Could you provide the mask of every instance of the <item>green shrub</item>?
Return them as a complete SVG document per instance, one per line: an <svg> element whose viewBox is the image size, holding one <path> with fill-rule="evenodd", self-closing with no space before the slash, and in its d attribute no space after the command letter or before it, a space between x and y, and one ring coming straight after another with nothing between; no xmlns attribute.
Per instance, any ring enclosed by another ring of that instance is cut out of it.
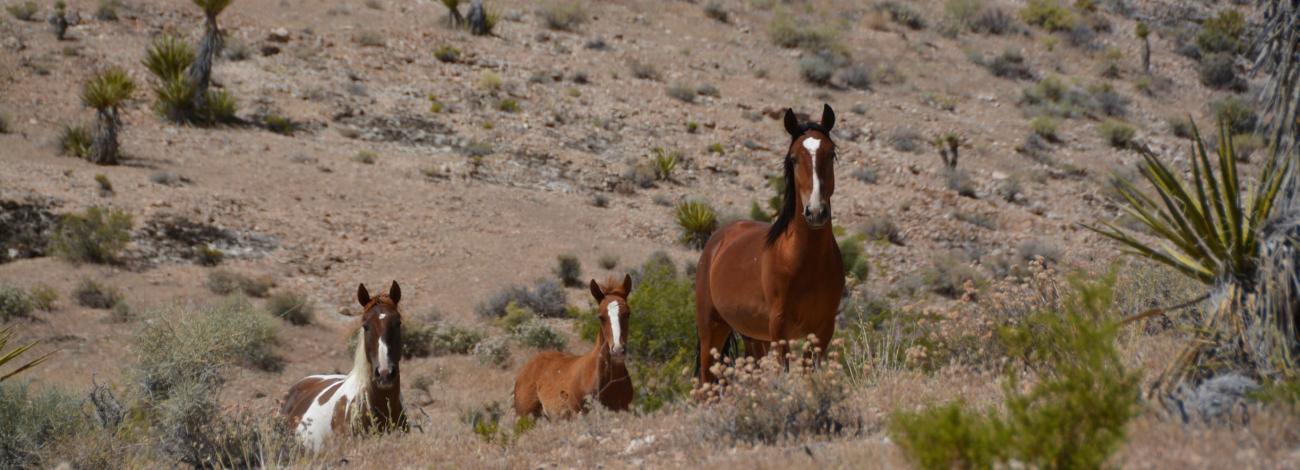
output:
<svg viewBox="0 0 1300 470"><path fill-rule="evenodd" d="M78 125L66 125L61 128L58 140L58 144L60 151L63 155L85 159L90 155L91 141L91 137L89 131L82 126Z"/></svg>
<svg viewBox="0 0 1300 470"><path fill-rule="evenodd" d="M1107 119L1098 126L1098 132L1105 141L1113 147L1120 149L1128 148L1132 143L1137 132L1130 126L1121 121L1113 119Z"/></svg>
<svg viewBox="0 0 1300 470"><path fill-rule="evenodd" d="M270 113L263 117L263 126L268 130L274 133L287 136L292 136L300 126L287 117L274 113Z"/></svg>
<svg viewBox="0 0 1300 470"><path fill-rule="evenodd" d="M686 201L676 205L676 220L681 233L680 240L685 244L696 249L702 249L719 224L715 210L705 202L699 201Z"/></svg>
<svg viewBox="0 0 1300 470"><path fill-rule="evenodd" d="M55 310L55 303L58 299L59 295L57 291L51 287L42 284L30 288L30 297L34 308L48 312ZM0 310L4 310L1 306Z"/></svg>
<svg viewBox="0 0 1300 470"><path fill-rule="evenodd" d="M1058 132L1059 122L1055 119L1045 116L1035 117L1031 122L1031 128L1034 133L1052 142L1061 142Z"/></svg>
<svg viewBox="0 0 1300 470"><path fill-rule="evenodd" d="M22 317L28 317L33 307L32 302L27 293L20 288L6 285L0 285L0 322L6 322L12 319Z"/></svg>
<svg viewBox="0 0 1300 470"><path fill-rule="evenodd" d="M194 247L194 258L196 263L203 266L218 266L224 259L224 252L217 248L205 244Z"/></svg>
<svg viewBox="0 0 1300 470"><path fill-rule="evenodd" d="M122 301L122 296L117 289L99 283L89 278L83 278L73 291L72 296L78 304L84 307L96 309L110 309Z"/></svg>
<svg viewBox="0 0 1300 470"><path fill-rule="evenodd" d="M659 81L662 77L660 71L651 63L643 62L633 59L628 62L629 68L633 77L636 78L646 80Z"/></svg>
<svg viewBox="0 0 1300 470"><path fill-rule="evenodd" d="M967 468L996 468L1015 462L1030 468L1100 468L1124 441L1126 424L1136 413L1140 377L1126 370L1115 345L1117 327L1110 310L1115 276L1113 271L1095 284L1074 280L1075 294L1065 302L1063 312L1040 312L1024 324L1030 326L1003 333L1001 337L1013 339L1023 361L1040 379L1024 392L1016 375L1012 372L1004 389L1005 410L981 413L964 410L960 403L937 406L918 412L895 411L889 425L890 435L917 466L930 469Z"/></svg>
<svg viewBox="0 0 1300 470"><path fill-rule="evenodd" d="M408 320L401 323L400 338L404 358L421 357L427 357L434 353L435 343L438 331L437 325L425 325L416 320ZM351 347L355 349L355 339L351 342Z"/></svg>
<svg viewBox="0 0 1300 470"><path fill-rule="evenodd" d="M507 307L512 303L545 317L560 317L565 315L565 308L567 304L567 293L560 284L550 280L542 279L536 282L531 290L525 287L516 285L509 286L478 305L475 311L482 317L492 319L499 318L507 314Z"/></svg>
<svg viewBox="0 0 1300 470"><path fill-rule="evenodd" d="M353 161L364 164L374 164L378 158L378 154L370 150L362 150L353 155Z"/></svg>
<svg viewBox="0 0 1300 470"><path fill-rule="evenodd" d="M453 325L437 328L431 342L431 351L433 355L464 354L470 354L479 342L483 340L484 334L480 331Z"/></svg>
<svg viewBox="0 0 1300 470"><path fill-rule="evenodd" d="M53 388L46 387L38 392L26 385L7 381L0 384L0 422L4 422L4 429L0 431L0 469L51 468L58 462L45 460L50 450L62 441L93 425L86 418L79 398Z"/></svg>
<svg viewBox="0 0 1300 470"><path fill-rule="evenodd" d="M705 15L710 18L722 23L729 23L729 17L728 13L720 2L716 0L712 0L705 4L703 8Z"/></svg>
<svg viewBox="0 0 1300 470"><path fill-rule="evenodd" d="M651 162L655 180L662 181L671 181L673 172L681 161L684 159L681 150L666 150L660 147L656 147L651 150L652 156Z"/></svg>
<svg viewBox="0 0 1300 470"><path fill-rule="evenodd" d="M550 350L563 350L566 344L564 336L538 320L532 320L520 325L514 330L513 335L524 345L535 349Z"/></svg>
<svg viewBox="0 0 1300 470"><path fill-rule="evenodd" d="M1198 71L1201 84L1214 89L1239 89L1244 88L1244 81L1238 77L1235 65L1235 60L1231 54L1219 53L1206 56L1199 66Z"/></svg>
<svg viewBox="0 0 1300 470"><path fill-rule="evenodd" d="M195 61L195 53L191 45L181 37L171 34L163 34L154 39L146 50L146 54L143 63L151 74L161 82L168 82L177 78L183 77L189 67Z"/></svg>
<svg viewBox="0 0 1300 470"><path fill-rule="evenodd" d="M1253 107L1244 100L1236 96L1231 96L1210 103L1210 108L1216 121L1227 126L1232 133L1236 134L1253 132L1257 121L1257 115Z"/></svg>
<svg viewBox="0 0 1300 470"><path fill-rule="evenodd" d="M692 103L695 101L696 91L689 86L679 83L674 83L665 88L665 93L669 96L685 103Z"/></svg>
<svg viewBox="0 0 1300 470"><path fill-rule="evenodd" d="M720 155L724 154L725 152L724 146L720 143L713 143L706 148L709 153Z"/></svg>
<svg viewBox="0 0 1300 470"><path fill-rule="evenodd" d="M829 85L834 74L836 67L833 61L829 58L820 54L815 54L806 56L800 59L799 64L800 75L805 81L820 86L825 86Z"/></svg>
<svg viewBox="0 0 1300 470"><path fill-rule="evenodd" d="M551 1L541 7L538 14L547 28L558 31L573 31L587 20L586 10L580 2L574 1Z"/></svg>
<svg viewBox="0 0 1300 470"><path fill-rule="evenodd" d="M579 287L583 284L582 279L582 269L581 264L576 256L569 254L557 256L557 265L553 272L559 278L561 283L566 287Z"/></svg>
<svg viewBox="0 0 1300 470"><path fill-rule="evenodd" d="M276 284L269 277L261 276L256 277L224 269L218 269L209 272L206 286L214 293L221 295L227 295L239 292L254 297L265 297L269 291Z"/></svg>
<svg viewBox="0 0 1300 470"><path fill-rule="evenodd" d="M976 288L982 281L982 276L969 263L965 258L957 253L945 253L932 257L928 266L920 272L920 281L923 286L930 291L951 298L957 298L963 294L968 283Z"/></svg>
<svg viewBox="0 0 1300 470"><path fill-rule="evenodd" d="M14 3L6 6L6 10L15 18L22 21L38 21L36 16L39 11L39 7L35 1L29 0Z"/></svg>
<svg viewBox="0 0 1300 470"><path fill-rule="evenodd" d="M891 20L896 23L907 27L914 30L926 29L926 22L923 16L908 4L891 0L887 0L877 4L876 7L888 14Z"/></svg>
<svg viewBox="0 0 1300 470"><path fill-rule="evenodd" d="M611 254L604 254L599 257L598 261L598 265L603 269L608 270L612 270L616 268L619 264L619 260L618 256Z"/></svg>
<svg viewBox="0 0 1300 470"><path fill-rule="evenodd" d="M514 113L519 111L520 107L516 99L509 98L503 98L505 99L498 100L496 104L496 108L501 111L509 113Z"/></svg>
<svg viewBox="0 0 1300 470"><path fill-rule="evenodd" d="M1219 53L1226 53L1233 54L1242 50L1242 41L1247 35L1245 17L1239 12L1231 8L1221 10L1214 16L1204 21L1202 28L1197 34L1195 40L1197 47L1205 54Z"/></svg>
<svg viewBox="0 0 1300 470"><path fill-rule="evenodd" d="M222 370L229 365L241 364L273 371L279 364L271 350L276 341L276 320L253 308L246 298L235 295L197 311L151 312L132 342L138 361L130 374L150 399L163 399L180 389L191 386L214 387L223 382Z"/></svg>
<svg viewBox="0 0 1300 470"><path fill-rule="evenodd" d="M501 368L505 368L509 366L511 357L507 338L503 336L492 336L484 339L476 343L472 352L478 362L485 365L489 365Z"/></svg>
<svg viewBox="0 0 1300 470"><path fill-rule="evenodd" d="M434 57L441 62L446 63L454 63L459 61L461 53L462 52L458 49L449 45L443 45L434 50Z"/></svg>
<svg viewBox="0 0 1300 470"><path fill-rule="evenodd" d="M944 12L946 20L954 26L963 30L971 30L976 19L985 9L984 0L945 0L944 5Z"/></svg>
<svg viewBox="0 0 1300 470"><path fill-rule="evenodd" d="M271 316L283 319L294 325L306 325L312 323L314 318L314 306L307 297L297 292L285 291L270 296L266 303L266 310Z"/></svg>
<svg viewBox="0 0 1300 470"><path fill-rule="evenodd" d="M80 214L72 213L63 215L50 241L50 248L53 253L65 259L76 263L85 262L101 264L117 262L119 253L129 241L132 219L128 213L119 210L90 207Z"/></svg>
<svg viewBox="0 0 1300 470"><path fill-rule="evenodd" d="M899 229L892 219L887 216L872 216L867 219L863 226L863 234L868 240L875 241L886 242L897 245L902 245L902 238Z"/></svg>
<svg viewBox="0 0 1300 470"><path fill-rule="evenodd" d="M1171 131L1175 136L1183 138L1193 138L1193 125L1191 120L1186 117L1175 116L1169 118L1167 121Z"/></svg>
<svg viewBox="0 0 1300 470"><path fill-rule="evenodd" d="M1059 0L1029 0L1019 13L1022 20L1031 25L1039 26L1050 32L1067 31L1073 29L1077 21L1075 13L1061 4Z"/></svg>
<svg viewBox="0 0 1300 470"><path fill-rule="evenodd" d="M1023 55L1017 50L1008 48L998 55L989 60L985 61L983 65L993 76L1015 80L1032 80L1034 75Z"/></svg>
<svg viewBox="0 0 1300 470"><path fill-rule="evenodd" d="M839 239L838 244L841 254L843 267L846 275L860 281L865 281L869 275L870 267L865 256L863 243L865 237L859 235L857 236L847 236Z"/></svg>
<svg viewBox="0 0 1300 470"><path fill-rule="evenodd" d="M769 36L773 43L783 48L798 48L813 54L847 55L847 47L841 42L840 31L830 24L823 22L797 21L787 12L781 10L774 13L769 26Z"/></svg>

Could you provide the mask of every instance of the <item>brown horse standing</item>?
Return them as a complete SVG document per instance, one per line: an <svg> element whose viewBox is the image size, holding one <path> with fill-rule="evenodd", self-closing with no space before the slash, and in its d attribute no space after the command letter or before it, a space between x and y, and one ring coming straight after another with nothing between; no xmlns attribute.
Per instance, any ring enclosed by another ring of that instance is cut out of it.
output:
<svg viewBox="0 0 1300 470"><path fill-rule="evenodd" d="M699 371L701 383L712 382L715 378L709 369L713 360L710 351L721 347L733 330L746 337L747 349L754 343L799 339L813 333L822 347L829 344L834 332L835 317L844 286L844 273L840 252L831 228L831 199L834 189L835 146L829 135L836 119L829 105L825 105L821 123L799 123L792 110L785 111L784 125L792 140L784 161L785 192L783 209L773 224L750 221L738 221L721 228L710 237L699 259L696 284L697 328L700 337ZM776 344L777 351L783 358L789 349Z"/></svg>
<svg viewBox="0 0 1300 470"><path fill-rule="evenodd" d="M401 293L399 285L394 280L388 294L372 298L363 283L358 288L358 302L363 306L352 371L346 375L313 375L301 380L290 388L281 410L300 441L308 448L318 451L329 437L336 434L344 435L365 431L386 432L393 429L407 429L407 423L401 401L399 363L402 354L401 331L401 315L398 309Z"/></svg>
<svg viewBox="0 0 1300 470"><path fill-rule="evenodd" d="M557 351L539 352L521 369L517 377L513 395L514 407L518 416L532 416L567 417L584 411L586 397L593 397L607 408L619 411L627 410L634 396L632 383L625 364L625 345L630 308L627 299L632 287L631 277L626 275L620 286L608 281L603 289L594 279L590 284L591 293L599 303L598 312L601 323L600 333L592 350L581 357Z"/></svg>

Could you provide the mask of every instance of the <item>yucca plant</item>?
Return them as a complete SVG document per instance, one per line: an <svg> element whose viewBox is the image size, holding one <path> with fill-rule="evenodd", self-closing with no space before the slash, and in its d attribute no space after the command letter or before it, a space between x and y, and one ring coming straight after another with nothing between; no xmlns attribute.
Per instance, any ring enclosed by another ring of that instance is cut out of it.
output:
<svg viewBox="0 0 1300 470"><path fill-rule="evenodd" d="M448 19L450 27L458 27L465 23L465 19L459 10L460 0L441 0L442 4L448 9Z"/></svg>
<svg viewBox="0 0 1300 470"><path fill-rule="evenodd" d="M191 105L191 98L193 94L193 87L186 73L195 60L195 53L191 45L181 38L171 34L165 34L156 38L147 49L145 58L142 62L158 82L154 87L154 93L158 100L157 109L160 114L172 122L183 123L192 120L195 114Z"/></svg>
<svg viewBox="0 0 1300 470"><path fill-rule="evenodd" d="M1253 188L1244 187L1240 181L1232 136L1225 124L1220 122L1217 159L1211 159L1197 129L1193 125L1191 179L1186 181L1149 152L1143 151L1143 177L1153 185L1154 198L1121 177L1113 181L1125 205L1124 210L1153 234L1160 244L1145 242L1134 234L1109 223L1088 228L1123 245L1128 253L1161 263L1205 284L1213 292L1205 297L1214 298L1207 314L1201 317L1196 336L1156 382L1153 392L1162 394L1194 374L1209 371L1197 367L1214 363L1247 363L1262 377L1292 376L1296 371L1295 352L1300 350L1300 338L1296 334L1296 290L1300 288L1293 272L1278 283L1278 270L1295 269L1295 253L1280 258L1260 243L1268 225L1277 225L1268 221L1291 164L1287 159L1272 159L1259 175ZM1216 361L1205 361L1207 352L1216 354ZM1155 309L1133 318L1164 310Z"/></svg>
<svg viewBox="0 0 1300 470"><path fill-rule="evenodd" d="M193 109L198 110L206 109L213 60L220 49L223 41L223 37L217 22L217 16L221 13L231 4L233 0L193 0L194 4L198 6L203 12L205 17L205 32L197 53L195 60L188 69L188 77L193 86L191 101Z"/></svg>
<svg viewBox="0 0 1300 470"><path fill-rule="evenodd" d="M695 249L702 249L711 235L717 229L718 221L715 210L709 204L699 201L685 201L676 206L676 219L681 232L681 242Z"/></svg>
<svg viewBox="0 0 1300 470"><path fill-rule="evenodd" d="M672 179L672 174L675 169L681 160L681 153L678 151L666 151L661 148L656 148L652 150L653 155L652 159L653 165L652 167L655 175L655 179L661 181L667 181Z"/></svg>
<svg viewBox="0 0 1300 470"><path fill-rule="evenodd" d="M37 344L34 342L21 346L9 351L5 351L7 344L12 337L12 327L7 327L0 330L0 368L4 368L12 363L17 364L18 359ZM0 383L18 374L37 366L48 359L53 353L51 352L18 366L17 368L0 376Z"/></svg>
<svg viewBox="0 0 1300 470"><path fill-rule="evenodd" d="M105 165L117 164L119 159L119 148L117 135L120 124L119 106L134 94L135 83L125 71L119 68L110 68L99 73L86 83L82 95L83 104L97 110L98 118L89 156L89 160L96 164Z"/></svg>

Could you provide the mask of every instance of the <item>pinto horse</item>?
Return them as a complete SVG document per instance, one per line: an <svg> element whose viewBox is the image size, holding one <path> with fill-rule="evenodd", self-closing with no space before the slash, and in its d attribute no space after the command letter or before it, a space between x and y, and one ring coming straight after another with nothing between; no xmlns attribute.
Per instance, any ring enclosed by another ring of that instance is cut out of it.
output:
<svg viewBox="0 0 1300 470"><path fill-rule="evenodd" d="M635 393L625 363L625 346L630 309L627 298L632 288L631 276L625 276L620 286L608 281L603 288L593 279L590 284L591 293L599 304L598 311L601 323L600 333L591 351L581 357L557 351L538 352L520 371L516 380L513 396L514 407L518 416L568 417L585 411L586 397L592 397L606 407L618 411L627 411Z"/></svg>
<svg viewBox="0 0 1300 470"><path fill-rule="evenodd" d="M700 384L716 380L710 369L713 348L722 348L734 330L745 338L747 349L765 350L773 346L783 362L789 349L779 341L798 339L813 333L824 351L834 333L835 317L845 283L841 254L831 227L831 198L835 186L833 166L836 148L830 134L835 122L834 111L825 104L821 122L800 123L790 108L784 114L784 126L792 139L784 160L785 193L782 210L773 224L740 220L721 228L710 237L699 259L696 282L696 321L700 344L699 363Z"/></svg>
<svg viewBox="0 0 1300 470"><path fill-rule="evenodd" d="M327 439L335 434L344 435L362 432L386 432L394 429L407 430L407 423L400 395L399 361L402 355L401 328L401 315L398 309L401 293L399 285L394 280L387 295L382 294L372 298L363 283L358 287L357 298L362 308L352 371L346 375L313 375L299 381L290 388L281 410L300 441L311 450L319 450Z"/></svg>

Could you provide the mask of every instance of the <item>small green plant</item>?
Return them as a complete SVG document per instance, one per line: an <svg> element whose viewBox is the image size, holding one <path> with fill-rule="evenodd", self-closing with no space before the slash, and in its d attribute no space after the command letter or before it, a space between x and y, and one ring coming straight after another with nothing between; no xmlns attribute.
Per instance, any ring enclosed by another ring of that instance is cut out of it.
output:
<svg viewBox="0 0 1300 470"><path fill-rule="evenodd" d="M36 15L39 11L39 6L35 1L29 0L14 3L6 6L6 10L16 19L23 21L37 21Z"/></svg>
<svg viewBox="0 0 1300 470"><path fill-rule="evenodd" d="M842 263L846 275L855 280L860 281L866 281L870 271L870 266L865 256L864 249L864 243L865 237L860 235L848 236L839 239L838 242L842 258Z"/></svg>
<svg viewBox="0 0 1300 470"><path fill-rule="evenodd" d="M206 285L214 294L225 295L240 292L253 297L265 297L275 284L269 277L257 276L252 276L224 269L217 269L209 272Z"/></svg>
<svg viewBox="0 0 1300 470"><path fill-rule="evenodd" d="M877 8L887 13L891 20L896 23L907 27L913 30L918 30L925 29L927 25L925 19L919 12L912 8L909 4L892 0L887 0L876 4Z"/></svg>
<svg viewBox="0 0 1300 470"><path fill-rule="evenodd" d="M6 322L15 318L24 318L29 316L33 307L31 299L27 293L20 288L7 285L0 284L0 322Z"/></svg>
<svg viewBox="0 0 1300 470"><path fill-rule="evenodd" d="M826 22L796 21L787 11L779 10L774 13L768 29L769 36L773 43L781 47L801 49L811 54L828 54L846 56L849 49L842 42L840 32L834 25Z"/></svg>
<svg viewBox="0 0 1300 470"><path fill-rule="evenodd" d="M1199 78L1202 85L1216 89L1245 89L1245 83L1237 74L1234 55L1225 53L1215 53L1204 57L1198 68Z"/></svg>
<svg viewBox="0 0 1300 470"><path fill-rule="evenodd" d="M627 63L633 77L639 79L657 81L661 80L661 75L658 69L653 64L633 59Z"/></svg>
<svg viewBox="0 0 1300 470"><path fill-rule="evenodd" d="M373 151L369 150L361 150L356 153L353 157L353 161L364 164L370 165L375 163L378 159L378 154Z"/></svg>
<svg viewBox="0 0 1300 470"><path fill-rule="evenodd" d="M120 158L119 144L117 139L118 129L121 124L119 113L120 106L131 97L135 89L135 83L125 71L119 68L109 68L97 74L85 84L82 94L83 103L97 111L98 120L88 159L94 163L104 165L116 165Z"/></svg>
<svg viewBox="0 0 1300 470"><path fill-rule="evenodd" d="M1210 109L1216 121L1228 127L1229 131L1235 134L1254 132L1258 118L1253 106L1237 96L1230 96L1210 103Z"/></svg>
<svg viewBox="0 0 1300 470"><path fill-rule="evenodd" d="M1133 142L1137 132L1129 125L1121 121L1114 119L1107 119L1098 126L1098 131L1102 138L1110 145L1115 148L1121 149L1128 148Z"/></svg>
<svg viewBox="0 0 1300 470"><path fill-rule="evenodd" d="M59 296L58 292L53 288L43 284L31 287L29 295L33 306L38 309L47 312L54 311L56 306L56 302Z"/></svg>
<svg viewBox="0 0 1300 470"><path fill-rule="evenodd" d="M665 90L667 95L685 103L692 103L695 101L696 91L687 85L679 83L675 83L668 86Z"/></svg>
<svg viewBox="0 0 1300 470"><path fill-rule="evenodd" d="M537 13L547 28L558 31L573 31L587 20L586 10L580 2L569 0L553 0L543 5Z"/></svg>
<svg viewBox="0 0 1300 470"><path fill-rule="evenodd" d="M721 155L725 153L723 145L720 143L713 143L708 146L707 151L713 154Z"/></svg>
<svg viewBox="0 0 1300 470"><path fill-rule="evenodd" d="M1197 34L1195 40L1197 47L1205 54L1220 53L1235 54L1242 49L1242 39L1247 37L1246 23L1243 15L1235 9L1228 8L1219 11L1216 15L1204 21L1202 28Z"/></svg>
<svg viewBox="0 0 1300 470"><path fill-rule="evenodd" d="M651 162L655 180L662 181L671 181L673 176L673 172L682 160L682 153L677 150L667 150L657 147L652 150L652 158Z"/></svg>
<svg viewBox="0 0 1300 470"><path fill-rule="evenodd" d="M684 201L676 206L676 220L681 233L680 240L686 245L696 249L702 249L709 238L716 229L718 224L716 212L710 205L701 201Z"/></svg>
<svg viewBox="0 0 1300 470"><path fill-rule="evenodd" d="M71 295L80 306L95 309L110 309L122 301L122 294L116 289L105 285L88 278L83 278L74 289Z"/></svg>
<svg viewBox="0 0 1300 470"><path fill-rule="evenodd" d="M288 118L279 114L271 113L263 117L263 126L268 130L274 133L287 136L292 136L298 128L297 124Z"/></svg>
<svg viewBox="0 0 1300 470"><path fill-rule="evenodd" d="M91 142L90 133L83 127L79 125L66 125L61 128L59 139L59 147L62 154L78 158L88 158L90 154Z"/></svg>
<svg viewBox="0 0 1300 470"><path fill-rule="evenodd" d="M473 433L486 442L507 446L514 442L522 435L535 427L535 421L529 416L518 417L512 427L505 427L500 423L504 413L500 402L493 402L478 408L465 411L461 417L462 423L468 425Z"/></svg>
<svg viewBox="0 0 1300 470"><path fill-rule="evenodd" d="M114 192L112 183L106 175L101 173L95 175L94 179L99 186L102 195L110 195Z"/></svg>
<svg viewBox="0 0 1300 470"><path fill-rule="evenodd" d="M1022 20L1028 24L1038 26L1050 32L1068 31L1074 28L1077 21L1075 13L1061 4L1060 0L1029 0L1019 13Z"/></svg>
<svg viewBox="0 0 1300 470"><path fill-rule="evenodd" d="M65 456L59 455L60 443L75 439L89 427L96 425L85 415L82 398L45 383L35 386L25 383L4 382L0 377L0 415L5 421L5 432L0 435L0 460L7 469L41 468L51 466L63 460ZM8 329L0 330L0 355L11 353L3 350L4 343L11 333ZM0 356L0 368L4 361L8 355Z"/></svg>
<svg viewBox="0 0 1300 470"><path fill-rule="evenodd" d="M1034 118L1031 122L1031 128L1035 134L1051 142L1060 142L1061 140L1058 133L1059 121L1050 117L1044 116Z"/></svg>
<svg viewBox="0 0 1300 470"><path fill-rule="evenodd" d="M496 108L501 111L509 113L514 113L519 111L520 107L518 103L515 99L511 98L505 98L500 100L496 104Z"/></svg>
<svg viewBox="0 0 1300 470"><path fill-rule="evenodd" d="M799 68L801 76L804 80L812 84L820 86L825 86L829 85L834 75L836 67L834 61L823 55L817 54L803 57L799 62Z"/></svg>
<svg viewBox="0 0 1300 470"><path fill-rule="evenodd" d="M564 336L540 321L533 320L518 326L512 334L524 345L531 348L543 350L563 350L566 344Z"/></svg>
<svg viewBox="0 0 1300 470"><path fill-rule="evenodd" d="M75 263L86 262L100 264L116 263L118 254L129 241L132 219L128 213L119 210L90 207L80 214L72 213L62 216L50 242L51 251L62 258Z"/></svg>
<svg viewBox="0 0 1300 470"><path fill-rule="evenodd" d="M479 87L485 91L492 93L499 91L503 85L503 78L497 73L490 70L485 70L479 74Z"/></svg>
<svg viewBox="0 0 1300 470"><path fill-rule="evenodd" d="M479 342L483 340L484 335L481 331L452 325L438 328L434 334L431 344L431 352L435 355L457 354L462 355L471 353Z"/></svg>
<svg viewBox="0 0 1300 470"><path fill-rule="evenodd" d="M196 263L202 266L218 266L224 259L224 252L217 248L206 244L202 244L194 248L194 259Z"/></svg>
<svg viewBox="0 0 1300 470"><path fill-rule="evenodd" d="M283 291L270 296L266 303L266 310L271 316L283 319L294 325L307 325L313 322L315 314L315 307L308 298L300 293L289 291Z"/></svg>
<svg viewBox="0 0 1300 470"><path fill-rule="evenodd" d="M434 50L434 57L441 62L446 63L454 63L459 61L461 53L462 52L458 49L449 45L443 45Z"/></svg>
<svg viewBox="0 0 1300 470"><path fill-rule="evenodd" d="M983 62L984 67L993 75L997 77L1015 80L1032 80L1035 76L1024 56L1016 49L1008 48L998 55Z"/></svg>
<svg viewBox="0 0 1300 470"><path fill-rule="evenodd" d="M581 264L576 256L569 254L557 256L557 265L553 273L559 278L561 283L567 287L579 287L583 285Z"/></svg>

